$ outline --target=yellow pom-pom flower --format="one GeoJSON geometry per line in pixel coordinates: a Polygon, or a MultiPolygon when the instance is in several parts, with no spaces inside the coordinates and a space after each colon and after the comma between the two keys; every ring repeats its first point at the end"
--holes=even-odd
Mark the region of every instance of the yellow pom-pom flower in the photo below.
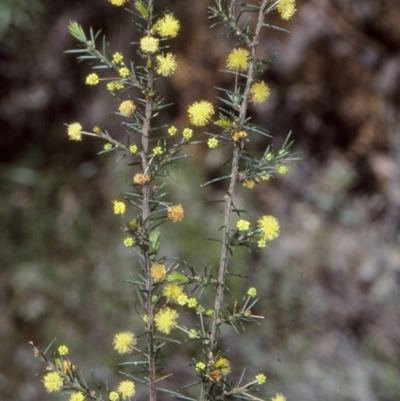
{"type": "Polygon", "coordinates": [[[163,289],[162,294],[171,302],[177,303],[178,301],[179,295],[180,297],[183,293],[183,287],[178,285],[177,283],[171,283],[166,285],[163,289]]]}
{"type": "Polygon", "coordinates": [[[185,294],[183,293],[178,297],[177,302],[178,304],[182,306],[186,305],[188,302],[188,296],[185,294]]]}
{"type": "Polygon", "coordinates": [[[279,393],[274,397],[270,399],[272,400],[270,401],[286,401],[286,397],[279,393]]]}
{"type": "Polygon", "coordinates": [[[196,298],[189,298],[187,304],[188,302],[188,307],[191,308],[195,308],[197,306],[198,302],[196,298]]]}
{"type": "Polygon", "coordinates": [[[113,391],[109,393],[109,400],[112,401],[117,401],[119,400],[119,396],[117,392],[113,391]]]}
{"type": "Polygon", "coordinates": [[[151,272],[151,276],[154,282],[160,282],[165,280],[166,278],[166,269],[165,265],[161,264],[156,264],[152,266],[150,272],[151,272]]]}
{"type": "Polygon", "coordinates": [[[136,154],[138,150],[138,149],[137,145],[133,144],[134,145],[130,145],[129,150],[132,154],[136,154]]]}
{"type": "Polygon", "coordinates": [[[194,103],[188,107],[188,111],[189,119],[190,123],[196,126],[203,126],[208,124],[215,112],[213,105],[207,101],[200,101],[194,103]]]}
{"type": "Polygon", "coordinates": [[[112,61],[117,64],[121,62],[122,62],[123,58],[123,55],[121,53],[117,52],[115,52],[112,57],[112,61]]]}
{"type": "Polygon", "coordinates": [[[103,148],[105,149],[103,150],[111,150],[112,148],[112,144],[108,143],[106,143],[103,148]]]}
{"type": "Polygon", "coordinates": [[[215,148],[217,147],[219,142],[218,143],[218,139],[214,138],[210,138],[209,140],[208,138],[207,144],[209,148],[215,148]]]}
{"type": "Polygon", "coordinates": [[[165,54],[167,55],[157,55],[156,60],[156,72],[161,75],[166,77],[169,76],[173,75],[177,67],[177,63],[175,54],[170,53],[165,54]]]}
{"type": "Polygon", "coordinates": [[[236,226],[239,231],[245,231],[249,230],[250,226],[250,222],[247,221],[243,219],[241,219],[237,222],[236,226]]]}
{"type": "Polygon", "coordinates": [[[157,20],[156,29],[157,33],[162,37],[166,37],[173,38],[177,36],[180,26],[180,24],[178,20],[171,14],[166,14],[163,18],[158,21],[157,20]]]}
{"type": "Polygon", "coordinates": [[[124,239],[124,245],[127,247],[132,247],[134,243],[134,240],[130,237],[128,237],[124,239]]]}
{"type": "Polygon", "coordinates": [[[129,69],[127,67],[123,67],[119,69],[119,74],[122,78],[126,78],[129,77],[130,73],[129,69]]]}
{"type": "Polygon", "coordinates": [[[258,226],[259,228],[262,232],[262,239],[266,241],[269,241],[273,240],[279,236],[280,228],[280,226],[278,220],[274,217],[270,215],[265,215],[258,219],[258,226]]]}
{"type": "Polygon", "coordinates": [[[135,392],[135,383],[132,381],[126,380],[128,381],[123,381],[119,384],[118,389],[118,391],[121,395],[122,399],[126,399],[130,397],[134,396],[135,392]]]}
{"type": "Polygon", "coordinates": [[[149,36],[145,36],[147,37],[143,37],[140,41],[140,47],[143,52],[153,53],[157,51],[159,48],[159,39],[149,36]]]}
{"type": "Polygon", "coordinates": [[[246,49],[238,48],[234,48],[228,56],[226,64],[228,69],[236,71],[246,71],[249,65],[249,61],[250,53],[246,49]]]}
{"type": "Polygon", "coordinates": [[[288,20],[295,14],[296,10],[295,4],[295,0],[278,0],[277,5],[277,9],[282,19],[287,20],[288,20]]]}
{"type": "Polygon", "coordinates": [[[163,152],[163,150],[161,146],[158,146],[153,149],[153,154],[156,155],[161,155],[163,152]]]}
{"type": "Polygon", "coordinates": [[[67,355],[69,351],[67,346],[63,345],[61,345],[58,349],[59,355],[63,356],[67,355]]]}
{"type": "Polygon", "coordinates": [[[114,207],[114,214],[124,214],[126,210],[126,206],[123,202],[117,201],[113,201],[114,207]]]}
{"type": "Polygon", "coordinates": [[[96,73],[92,73],[88,75],[86,79],[86,84],[89,85],[97,85],[99,82],[99,78],[97,74],[96,73]]]}
{"type": "Polygon", "coordinates": [[[284,175],[288,173],[288,169],[287,167],[283,165],[279,165],[278,168],[278,170],[279,174],[284,175]]]}
{"type": "Polygon", "coordinates": [[[85,401],[85,395],[81,392],[75,392],[73,393],[72,393],[69,399],[69,401],[85,401]]]}
{"type": "Polygon", "coordinates": [[[114,337],[113,342],[114,348],[118,353],[122,354],[126,354],[131,352],[134,345],[136,345],[137,341],[134,334],[130,332],[120,332],[122,333],[117,333],[114,337]]]}
{"type": "Polygon", "coordinates": [[[68,126],[67,132],[70,140],[81,141],[82,139],[82,126],[81,124],[76,122],[69,125],[68,126]]]}
{"type": "Polygon", "coordinates": [[[247,295],[249,295],[251,297],[255,297],[257,295],[257,291],[255,287],[250,287],[248,290],[247,295]]]}
{"type": "Polygon", "coordinates": [[[132,114],[135,111],[136,107],[134,103],[130,100],[122,101],[119,107],[119,110],[122,115],[128,116],[132,114]]]}
{"type": "Polygon", "coordinates": [[[168,219],[175,223],[182,220],[184,216],[184,212],[183,207],[179,204],[180,205],[176,205],[169,208],[168,209],[167,214],[168,212],[168,219]]]}
{"type": "Polygon", "coordinates": [[[129,0],[109,0],[110,3],[116,6],[122,6],[129,0]]]}
{"type": "Polygon", "coordinates": [[[270,93],[270,89],[262,80],[251,85],[250,92],[250,101],[256,104],[262,103],[263,102],[269,97],[270,93]]]}
{"type": "Polygon", "coordinates": [[[168,130],[168,132],[170,136],[174,136],[176,134],[177,130],[178,129],[174,126],[171,126],[168,130]]]}
{"type": "Polygon", "coordinates": [[[183,138],[187,141],[191,139],[193,135],[193,130],[189,128],[185,128],[183,131],[183,138]]]}
{"type": "Polygon", "coordinates": [[[161,332],[165,334],[170,334],[171,330],[177,326],[177,319],[179,316],[178,312],[168,307],[166,307],[162,309],[155,315],[154,320],[156,328],[161,332]]]}
{"type": "Polygon", "coordinates": [[[255,378],[257,382],[257,384],[261,385],[265,383],[267,378],[265,374],[257,374],[255,378]]]}
{"type": "Polygon", "coordinates": [[[63,384],[63,378],[56,372],[50,372],[44,376],[43,381],[42,381],[45,387],[48,392],[56,392],[60,390],[62,388],[63,384]]]}
{"type": "Polygon", "coordinates": [[[199,371],[205,370],[206,366],[203,362],[198,362],[197,364],[196,362],[195,369],[199,371]]]}

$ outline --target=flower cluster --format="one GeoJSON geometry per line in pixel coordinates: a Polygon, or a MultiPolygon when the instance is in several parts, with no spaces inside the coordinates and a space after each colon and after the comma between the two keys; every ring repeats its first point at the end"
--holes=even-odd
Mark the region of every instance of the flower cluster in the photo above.
{"type": "Polygon", "coordinates": [[[83,129],[81,124],[76,122],[69,125],[68,124],[68,129],[67,131],[68,135],[71,140],[80,141],[82,140],[82,129],[83,129]]]}
{"type": "Polygon", "coordinates": [[[295,0],[278,0],[277,5],[277,9],[282,19],[288,20],[289,19],[295,14],[296,10],[295,4],[295,0]]]}
{"type": "Polygon", "coordinates": [[[204,126],[208,124],[215,112],[213,105],[207,101],[194,102],[194,103],[188,107],[188,114],[190,123],[196,126],[204,126]]]}
{"type": "Polygon", "coordinates": [[[168,219],[175,223],[182,220],[184,216],[184,211],[181,205],[179,204],[180,205],[176,205],[169,208],[168,209],[167,214],[168,212],[168,219]]]}
{"type": "Polygon", "coordinates": [[[180,26],[180,24],[178,20],[171,14],[166,14],[164,17],[157,22],[155,28],[157,32],[161,37],[168,38],[173,38],[177,36],[180,26]]]}
{"type": "Polygon", "coordinates": [[[133,333],[129,332],[123,332],[116,334],[113,341],[114,347],[114,348],[118,353],[123,354],[130,353],[132,350],[132,346],[136,345],[137,341],[133,333]]]}
{"type": "Polygon", "coordinates": [[[242,72],[246,71],[249,65],[249,60],[250,54],[248,50],[241,48],[234,48],[228,56],[226,64],[228,69],[236,71],[242,71],[242,72]]]}
{"type": "Polygon", "coordinates": [[[265,215],[258,219],[258,226],[261,232],[261,237],[258,243],[259,247],[265,247],[267,242],[276,239],[279,235],[280,230],[280,226],[278,220],[274,217],[270,215],[265,215]]]}
{"type": "Polygon", "coordinates": [[[171,330],[175,328],[177,325],[177,320],[179,316],[178,312],[175,310],[168,307],[166,307],[162,309],[155,315],[154,320],[157,330],[165,334],[170,334],[171,330]]]}

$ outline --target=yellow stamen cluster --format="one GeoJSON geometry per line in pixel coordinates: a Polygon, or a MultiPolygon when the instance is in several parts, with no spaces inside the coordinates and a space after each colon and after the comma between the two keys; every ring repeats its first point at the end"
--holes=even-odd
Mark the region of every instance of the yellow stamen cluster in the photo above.
{"type": "Polygon", "coordinates": [[[153,149],[153,154],[156,155],[161,155],[163,152],[163,150],[161,146],[158,146],[153,149]]]}
{"type": "Polygon", "coordinates": [[[214,138],[210,138],[207,142],[208,147],[212,149],[212,148],[216,148],[217,147],[219,142],[218,143],[218,139],[214,138]]]}
{"type": "Polygon", "coordinates": [[[56,392],[60,390],[62,388],[63,384],[63,378],[56,372],[51,372],[47,374],[46,374],[43,379],[43,383],[45,387],[48,392],[56,392]]]}
{"type": "Polygon", "coordinates": [[[260,385],[265,383],[267,379],[266,375],[264,374],[258,374],[257,376],[256,374],[255,380],[256,378],[257,384],[259,384],[260,385]]]}
{"type": "Polygon", "coordinates": [[[117,333],[114,337],[113,342],[114,348],[118,353],[122,354],[126,354],[131,352],[132,351],[132,347],[136,345],[137,341],[134,334],[130,332],[120,332],[122,333],[117,333]]]}
{"type": "Polygon", "coordinates": [[[151,267],[151,276],[154,282],[160,282],[165,280],[166,278],[166,269],[165,265],[161,264],[156,264],[151,267]]]}
{"type": "Polygon", "coordinates": [[[112,57],[112,61],[117,64],[122,62],[123,60],[123,55],[121,53],[117,52],[115,53],[114,53],[112,57]]]}
{"type": "MultiPolygon", "coordinates": [[[[107,91],[108,89],[111,93],[112,92],[116,90],[120,90],[124,88],[124,83],[120,81],[113,81],[108,83],[107,84],[107,91]]],[[[128,72],[128,77],[129,75],[129,71],[126,67],[126,69],[128,72]]]]}
{"type": "Polygon", "coordinates": [[[173,38],[177,36],[180,27],[180,23],[172,14],[168,14],[163,17],[163,18],[158,21],[157,20],[156,29],[157,33],[162,37],[166,37],[173,38]]]}
{"type": "Polygon", "coordinates": [[[182,220],[184,216],[184,211],[181,205],[179,204],[168,208],[167,214],[168,212],[168,219],[175,223],[182,220]]]}
{"type": "Polygon", "coordinates": [[[127,100],[120,103],[119,109],[120,113],[126,116],[128,116],[130,115],[135,111],[136,107],[134,103],[130,100],[127,100]]]}
{"type": "Polygon", "coordinates": [[[123,202],[117,201],[113,201],[114,207],[114,214],[124,214],[126,210],[126,206],[123,202]]]}
{"type": "Polygon", "coordinates": [[[183,287],[179,285],[176,283],[171,283],[166,285],[163,289],[162,294],[171,302],[176,303],[178,302],[178,298],[183,294],[183,287]]]}
{"type": "Polygon", "coordinates": [[[277,9],[282,19],[287,20],[288,20],[294,15],[296,11],[295,0],[278,0],[277,7],[277,9]]]}
{"type": "Polygon", "coordinates": [[[59,355],[63,356],[67,355],[69,351],[67,346],[63,345],[61,345],[58,349],[59,355]]]}
{"type": "Polygon", "coordinates": [[[260,81],[253,84],[252,85],[250,89],[250,101],[256,104],[262,103],[263,102],[269,97],[270,93],[270,88],[262,81],[260,81]]]}
{"type": "Polygon", "coordinates": [[[168,132],[170,136],[174,136],[176,134],[177,130],[178,129],[174,126],[171,126],[168,130],[168,132]]]}
{"type": "Polygon", "coordinates": [[[99,78],[97,74],[96,73],[92,73],[88,75],[86,79],[86,84],[89,85],[97,85],[99,82],[99,78]]]}
{"type": "Polygon", "coordinates": [[[271,241],[275,239],[279,236],[280,226],[278,220],[274,217],[270,215],[266,215],[258,218],[258,226],[262,233],[258,245],[260,247],[265,247],[267,241],[271,241]]]}
{"type": "Polygon", "coordinates": [[[159,39],[149,36],[144,36],[140,41],[140,47],[143,52],[152,53],[156,52],[159,48],[159,39]]]}
{"type": "Polygon", "coordinates": [[[193,130],[189,128],[185,128],[183,131],[183,138],[187,141],[191,139],[193,135],[193,130]]]}
{"type": "Polygon", "coordinates": [[[188,114],[190,123],[196,126],[202,126],[207,125],[211,118],[215,113],[214,107],[210,102],[206,101],[200,101],[194,103],[188,107],[188,114]]]}
{"type": "Polygon", "coordinates": [[[236,226],[239,231],[248,231],[250,227],[250,222],[249,222],[245,220],[241,219],[237,222],[236,226]]]}
{"type": "Polygon", "coordinates": [[[228,69],[236,71],[242,71],[242,72],[246,71],[249,65],[249,60],[250,54],[248,50],[240,48],[234,48],[228,56],[226,64],[228,69]]]}
{"type": "Polygon", "coordinates": [[[173,75],[177,67],[177,63],[175,54],[170,53],[165,54],[167,55],[157,55],[156,58],[156,72],[161,75],[166,77],[169,76],[173,75]]]}
{"type": "Polygon", "coordinates": [[[252,287],[248,289],[247,295],[249,295],[251,297],[255,297],[257,295],[257,291],[255,287],[252,287]]]}
{"type": "Polygon", "coordinates": [[[118,391],[121,395],[122,399],[126,399],[130,397],[134,396],[135,392],[135,383],[131,381],[127,380],[128,381],[123,381],[119,384],[118,389],[118,391]]]}
{"type": "Polygon", "coordinates": [[[68,126],[67,132],[70,140],[81,141],[82,139],[82,126],[81,124],[76,122],[69,125],[68,126]]]}
{"type": "Polygon", "coordinates": [[[283,165],[279,165],[278,168],[278,170],[279,174],[283,175],[287,174],[288,170],[288,168],[287,167],[283,165]]]}
{"type": "Polygon", "coordinates": [[[170,334],[171,330],[177,326],[177,319],[179,316],[178,312],[168,307],[166,307],[162,309],[155,315],[154,320],[156,328],[163,333],[168,334],[170,334]]]}
{"type": "Polygon", "coordinates": [[[127,247],[132,247],[134,243],[134,240],[130,237],[128,237],[124,239],[124,245],[127,247]]]}
{"type": "Polygon", "coordinates": [[[69,399],[69,401],[85,401],[85,395],[81,392],[75,392],[73,393],[72,393],[69,399]]]}
{"type": "Polygon", "coordinates": [[[123,67],[119,69],[119,74],[122,78],[126,78],[129,77],[130,73],[129,69],[127,67],[123,67]]]}
{"type": "Polygon", "coordinates": [[[113,391],[111,392],[110,392],[109,396],[109,400],[112,401],[117,401],[119,400],[119,396],[117,392],[113,391]]]}
{"type": "Polygon", "coordinates": [[[287,400],[286,397],[279,393],[277,393],[275,397],[271,398],[271,401],[285,401],[287,400]]]}
{"type": "Polygon", "coordinates": [[[116,6],[122,6],[129,0],[108,0],[110,3],[116,6]]]}

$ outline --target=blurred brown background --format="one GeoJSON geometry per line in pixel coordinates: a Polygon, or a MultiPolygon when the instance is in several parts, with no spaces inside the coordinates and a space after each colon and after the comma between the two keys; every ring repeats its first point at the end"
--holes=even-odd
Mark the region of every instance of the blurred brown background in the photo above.
{"type": "MultiPolygon", "coordinates": [[[[266,250],[252,255],[239,251],[231,271],[251,275],[251,282],[232,283],[240,295],[252,284],[257,285],[261,299],[255,312],[267,316],[261,327],[251,326],[240,337],[228,329],[224,341],[238,372],[244,365],[250,377],[262,371],[270,377],[260,396],[265,399],[281,391],[291,401],[398,401],[400,397],[400,246],[400,2],[396,0],[313,0],[300,2],[294,19],[286,23],[273,16],[270,21],[291,30],[291,35],[265,30],[259,55],[279,55],[264,77],[273,90],[268,102],[251,109],[253,121],[266,127],[274,137],[273,143],[278,150],[288,132],[293,129],[294,149],[301,152],[301,160],[285,175],[249,191],[240,187],[237,201],[253,221],[262,213],[275,214],[282,224],[281,236],[266,250]]],[[[113,49],[134,56],[130,43],[137,38],[130,15],[104,1],[94,0],[0,0],[0,183],[1,187],[0,212],[1,235],[0,262],[0,400],[19,401],[67,399],[57,395],[47,395],[35,374],[44,368],[33,356],[27,344],[30,340],[43,349],[56,336],[57,344],[68,343],[74,363],[88,373],[94,367],[97,378],[117,383],[116,366],[122,360],[111,349],[112,336],[119,330],[136,329],[134,288],[122,283],[135,267],[133,252],[125,248],[110,202],[122,188],[127,189],[130,174],[122,163],[115,167],[115,155],[96,156],[103,144],[86,137],[82,144],[68,141],[64,124],[79,121],[87,128],[97,125],[121,136],[123,132],[112,112],[117,107],[104,87],[88,87],[83,84],[90,66],[62,52],[77,46],[66,30],[70,20],[77,20],[86,28],[103,29],[113,49]]],[[[165,121],[185,128],[187,103],[200,99],[214,100],[216,86],[229,85],[230,77],[219,72],[234,42],[220,36],[221,29],[208,29],[207,8],[213,1],[161,1],[157,7],[169,6],[182,22],[181,36],[170,44],[180,60],[177,73],[160,87],[163,97],[176,104],[164,116],[165,121]]],[[[170,225],[164,230],[163,251],[165,255],[178,255],[197,266],[215,265],[219,248],[201,239],[218,227],[222,212],[198,201],[223,197],[223,184],[200,188],[200,184],[220,174],[226,154],[198,147],[191,148],[195,158],[174,173],[180,183],[171,185],[171,200],[183,203],[187,218],[179,227],[170,225]]],[[[181,353],[171,348],[169,371],[180,377],[196,353],[195,347],[181,353]]],[[[265,138],[252,138],[255,149],[269,145],[265,138]]]]}

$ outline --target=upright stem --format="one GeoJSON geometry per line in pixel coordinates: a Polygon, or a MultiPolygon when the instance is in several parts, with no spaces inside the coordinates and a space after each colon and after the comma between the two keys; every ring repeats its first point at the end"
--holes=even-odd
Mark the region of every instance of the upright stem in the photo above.
{"type": "MultiPolygon", "coordinates": [[[[153,307],[152,302],[152,283],[151,272],[150,249],[149,244],[143,246],[143,252],[146,276],[146,304],[147,322],[146,326],[147,338],[147,353],[148,363],[149,385],[149,401],[156,401],[156,387],[155,364],[154,339],[153,307]]],[[[140,154],[141,160],[141,167],[144,174],[148,173],[148,163],[147,158],[151,119],[153,112],[153,94],[154,78],[152,69],[148,69],[146,95],[145,117],[142,132],[142,149],[140,154]]],[[[145,183],[142,188],[142,208],[143,228],[146,233],[148,231],[150,223],[150,183],[145,183]]],[[[149,15],[147,28],[149,32],[151,28],[153,5],[153,0],[148,0],[148,9],[149,15]]],[[[148,53],[148,65],[151,61],[151,55],[148,53]]]]}
{"type": "MultiPolygon", "coordinates": [[[[241,153],[241,147],[234,143],[233,157],[232,160],[230,180],[228,192],[225,198],[224,227],[223,225],[223,241],[219,266],[218,281],[214,309],[214,318],[210,336],[210,340],[208,348],[208,358],[210,361],[213,357],[217,346],[218,332],[221,322],[220,315],[224,294],[225,283],[227,271],[227,267],[229,247],[229,236],[231,223],[235,185],[237,181],[239,169],[239,164],[241,153]]],[[[239,114],[239,121],[244,121],[247,113],[250,92],[250,88],[254,78],[254,68],[256,56],[256,51],[259,40],[261,29],[263,25],[265,12],[269,0],[262,0],[260,6],[257,23],[253,39],[249,45],[251,54],[250,62],[248,70],[245,88],[239,114]]],[[[208,398],[208,383],[204,383],[200,399],[203,401],[208,398]]]]}

